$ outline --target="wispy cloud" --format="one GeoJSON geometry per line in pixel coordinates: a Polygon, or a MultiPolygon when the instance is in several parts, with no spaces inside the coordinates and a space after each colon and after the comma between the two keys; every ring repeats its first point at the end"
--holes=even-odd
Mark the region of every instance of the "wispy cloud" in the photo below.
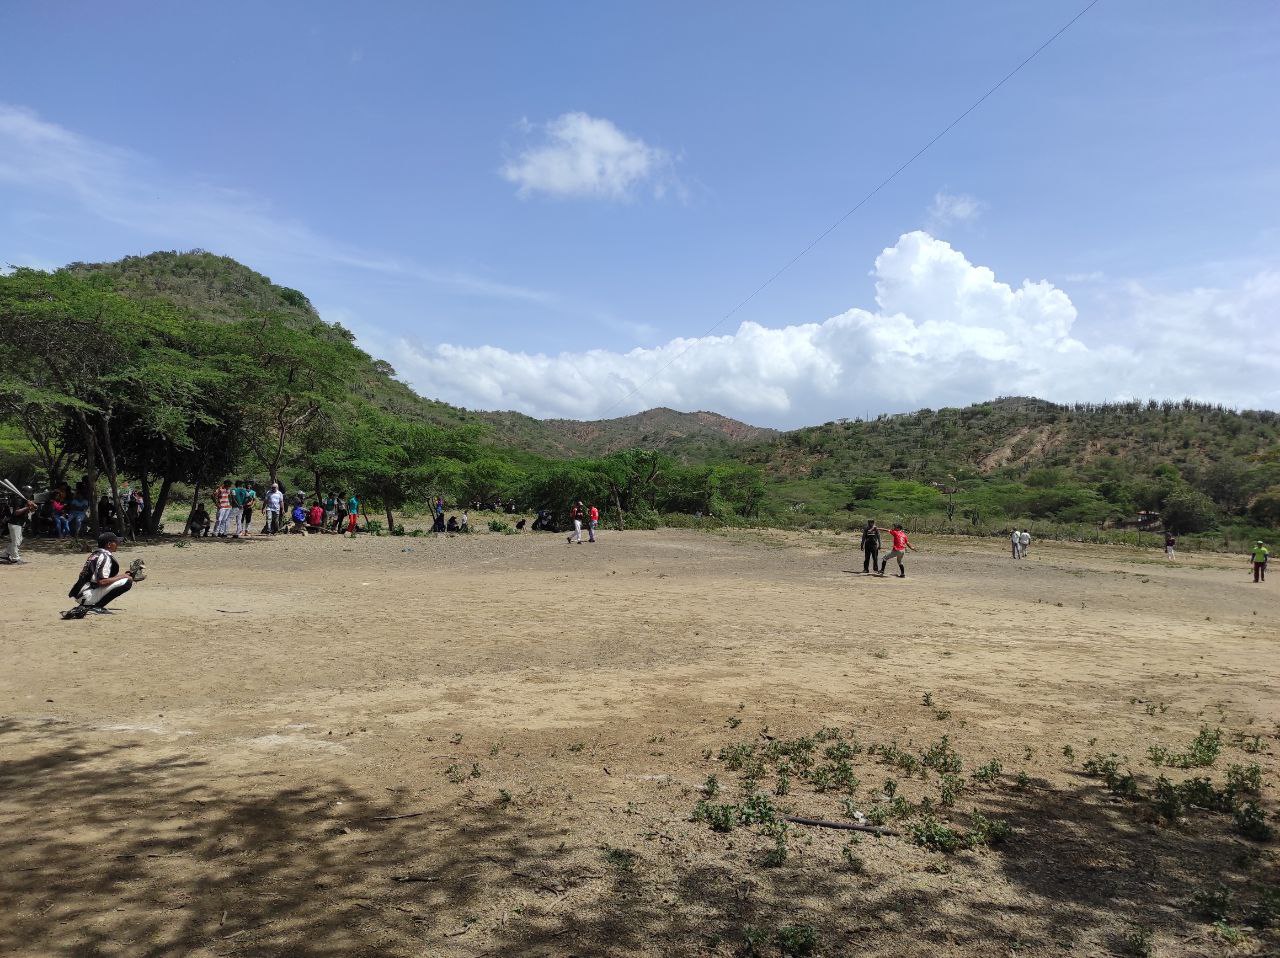
{"type": "Polygon", "coordinates": [[[936,194],[927,212],[927,223],[932,231],[958,223],[970,221],[977,218],[985,208],[985,204],[969,194],[951,194],[940,190],[936,194]]]}
{"type": "Polygon", "coordinates": [[[365,250],[331,239],[286,216],[248,192],[172,177],[145,156],[79,135],[24,108],[0,103],[0,183],[14,185],[31,194],[46,193],[76,204],[98,218],[177,248],[200,247],[230,254],[249,262],[315,262],[417,280],[467,295],[547,303],[553,295],[462,271],[433,267],[365,250]]]}
{"type": "Polygon", "coordinates": [[[519,129],[526,134],[536,135],[537,139],[501,168],[500,175],[517,186],[518,195],[543,194],[559,198],[580,197],[619,200],[629,199],[646,186],[659,198],[676,183],[673,173],[674,162],[670,153],[625,133],[608,119],[593,117],[583,112],[568,112],[538,127],[522,119],[519,129]]]}

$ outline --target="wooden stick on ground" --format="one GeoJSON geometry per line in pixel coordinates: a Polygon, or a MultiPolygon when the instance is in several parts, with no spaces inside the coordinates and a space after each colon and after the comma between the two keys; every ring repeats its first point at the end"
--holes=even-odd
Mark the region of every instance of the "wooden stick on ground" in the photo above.
{"type": "Polygon", "coordinates": [[[796,816],[784,816],[785,820],[792,823],[809,826],[866,832],[881,836],[899,836],[900,832],[886,827],[849,822],[843,822],[808,818],[796,816]]]}

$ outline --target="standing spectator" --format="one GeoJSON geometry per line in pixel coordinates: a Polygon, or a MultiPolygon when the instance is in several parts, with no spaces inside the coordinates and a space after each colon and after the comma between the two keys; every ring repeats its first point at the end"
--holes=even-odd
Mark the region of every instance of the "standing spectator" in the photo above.
{"type": "Polygon", "coordinates": [[[878,562],[881,545],[881,534],[873,519],[869,519],[861,533],[860,546],[864,556],[864,563],[863,574],[870,574],[878,571],[878,562]]]}
{"type": "Polygon", "coordinates": [[[896,558],[899,570],[898,577],[905,578],[905,567],[903,563],[903,558],[907,549],[914,551],[914,547],[909,543],[907,534],[900,524],[895,523],[889,532],[892,538],[892,550],[883,558],[878,574],[883,577],[889,560],[896,558]]]}
{"type": "Polygon", "coordinates": [[[459,524],[459,532],[469,532],[469,515],[467,510],[464,510],[459,524]]]}
{"type": "Polygon", "coordinates": [[[218,537],[227,537],[232,508],[232,499],[231,484],[229,480],[224,480],[214,492],[211,498],[215,505],[214,535],[218,537]]]}
{"type": "Polygon", "coordinates": [[[241,514],[241,535],[245,537],[251,537],[251,525],[255,506],[257,502],[257,493],[250,482],[244,480],[244,501],[241,514]]]}
{"type": "Polygon", "coordinates": [[[1173,560],[1175,556],[1176,539],[1172,532],[1168,532],[1165,536],[1165,553],[1168,559],[1173,560]]]}
{"type": "Polygon", "coordinates": [[[101,528],[113,527],[115,523],[117,513],[112,499],[108,492],[104,491],[98,502],[98,521],[101,528]]]}
{"type": "Polygon", "coordinates": [[[596,542],[595,532],[597,528],[599,519],[599,509],[593,504],[588,511],[588,524],[589,542],[592,543],[596,542]]]}
{"type": "Polygon", "coordinates": [[[446,532],[445,511],[445,504],[442,496],[437,496],[434,505],[434,510],[433,532],[446,532]]]}
{"type": "Polygon", "coordinates": [[[1269,557],[1269,550],[1262,540],[1257,540],[1251,554],[1254,583],[1265,582],[1265,572],[1269,557]]]}
{"type": "Polygon", "coordinates": [[[347,518],[348,524],[347,532],[354,536],[357,531],[357,524],[360,511],[360,503],[356,494],[353,492],[346,501],[347,518]]]}
{"type": "Polygon", "coordinates": [[[581,536],[584,514],[583,502],[579,501],[571,508],[570,517],[575,531],[567,537],[567,542],[581,544],[582,540],[581,536]]]}
{"type": "Polygon", "coordinates": [[[280,520],[284,499],[283,493],[279,489],[278,484],[273,482],[266,496],[265,501],[266,531],[270,534],[274,535],[278,533],[280,528],[280,520]]]}
{"type": "Polygon", "coordinates": [[[1024,529],[1019,535],[1020,557],[1025,559],[1027,555],[1031,538],[1029,531],[1024,529]]]}
{"type": "Polygon", "coordinates": [[[238,538],[243,531],[243,512],[246,499],[246,492],[244,480],[236,480],[230,494],[232,512],[229,522],[229,531],[233,537],[238,538]]]}
{"type": "Polygon", "coordinates": [[[1015,527],[1012,532],[1011,538],[1012,556],[1015,560],[1021,558],[1021,546],[1020,531],[1015,527]]]}
{"type": "Polygon", "coordinates": [[[72,535],[78,539],[85,525],[91,504],[88,495],[79,486],[67,506],[67,515],[72,535]]]}
{"type": "Polygon", "coordinates": [[[345,524],[347,513],[344,499],[339,496],[335,496],[335,501],[334,518],[331,525],[332,531],[336,533],[341,533],[345,524]]]}
{"type": "Polygon", "coordinates": [[[331,492],[325,494],[323,503],[325,516],[324,517],[326,527],[330,527],[335,521],[339,505],[337,497],[331,492]]]}
{"type": "Polygon", "coordinates": [[[36,509],[36,503],[32,500],[30,487],[23,487],[23,497],[11,496],[8,515],[6,520],[9,536],[8,552],[5,560],[7,564],[26,564],[20,554],[24,526],[36,509]]]}

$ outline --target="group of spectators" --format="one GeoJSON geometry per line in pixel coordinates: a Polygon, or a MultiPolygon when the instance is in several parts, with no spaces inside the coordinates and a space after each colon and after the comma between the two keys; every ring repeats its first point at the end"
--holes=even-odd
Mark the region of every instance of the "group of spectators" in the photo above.
{"type": "Polygon", "coordinates": [[[294,493],[288,503],[279,483],[273,482],[261,497],[249,480],[225,480],[211,493],[212,513],[198,500],[187,523],[187,533],[197,537],[241,538],[250,536],[255,511],[261,503],[263,514],[262,535],[273,535],[283,532],[304,534],[313,533],[355,533],[361,512],[361,502],[355,493],[342,496],[332,493],[315,496],[308,505],[306,496],[302,492],[294,493]]]}

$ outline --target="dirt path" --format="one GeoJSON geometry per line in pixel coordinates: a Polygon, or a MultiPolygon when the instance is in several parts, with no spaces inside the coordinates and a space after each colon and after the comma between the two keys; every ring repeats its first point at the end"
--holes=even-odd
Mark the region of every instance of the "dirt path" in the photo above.
{"type": "Polygon", "coordinates": [[[1238,835],[1231,814],[1192,808],[1170,824],[1149,799],[1158,777],[1209,776],[1221,790],[1230,765],[1261,768],[1263,809],[1275,821],[1280,721],[1280,585],[1252,586],[1243,561],[1208,555],[1170,564],[1150,553],[1037,542],[1020,563],[996,540],[921,539],[906,580],[863,578],[846,539],[758,533],[660,533],[605,534],[598,545],[569,546],[555,535],[340,539],[327,537],[140,547],[153,573],[111,616],[59,622],[75,559],[31,552],[29,566],[1,570],[7,617],[0,685],[0,947],[4,955],[340,956],[805,954],[838,955],[1062,955],[1124,953],[1126,936],[1151,927],[1159,956],[1276,953],[1275,930],[1241,931],[1280,876],[1275,845],[1238,835]],[[791,825],[778,864],[780,827],[754,822],[721,833],[691,816],[713,774],[719,789],[710,802],[732,806],[758,788],[778,810],[829,818],[882,813],[905,835],[847,845],[851,833],[791,825]],[[909,839],[926,797],[939,822],[971,833],[975,809],[1013,829],[1005,842],[944,855],[909,839]],[[1184,750],[1203,725],[1223,730],[1218,757],[1202,770],[1155,767],[1147,749],[1184,750]],[[1134,774],[1135,800],[1081,770],[1087,756],[1113,753],[1134,774]],[[1187,903],[1219,880],[1234,894],[1218,931],[1187,903]],[[963,784],[918,762],[944,735],[962,765],[963,784]]]}

